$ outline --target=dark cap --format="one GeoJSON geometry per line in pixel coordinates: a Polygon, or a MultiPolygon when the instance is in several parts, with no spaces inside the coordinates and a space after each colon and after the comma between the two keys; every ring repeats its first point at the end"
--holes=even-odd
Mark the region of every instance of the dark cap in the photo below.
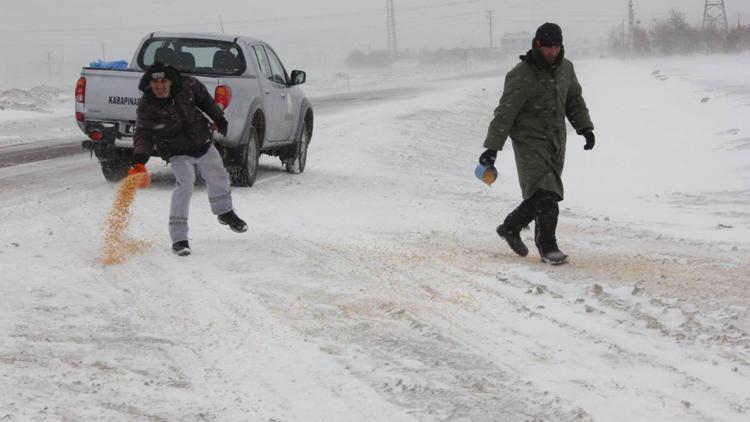
{"type": "Polygon", "coordinates": [[[539,41],[539,45],[547,47],[552,46],[562,46],[562,31],[559,25],[552,23],[547,22],[542,25],[538,28],[536,32],[535,39],[539,41]]]}

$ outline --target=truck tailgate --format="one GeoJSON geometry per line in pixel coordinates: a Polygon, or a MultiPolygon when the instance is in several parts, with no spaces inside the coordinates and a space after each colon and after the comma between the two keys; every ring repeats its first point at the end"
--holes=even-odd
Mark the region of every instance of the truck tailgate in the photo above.
{"type": "MultiPolygon", "coordinates": [[[[133,70],[117,70],[84,68],[82,74],[86,79],[85,105],[83,111],[87,120],[120,121],[136,121],[136,109],[143,93],[137,87],[144,72],[133,70]]],[[[216,86],[222,82],[220,77],[196,76],[206,87],[212,95],[216,86]]]]}
{"type": "Polygon", "coordinates": [[[83,110],[87,120],[126,121],[135,121],[137,106],[142,94],[137,87],[144,72],[131,70],[90,69],[86,68],[82,73],[86,80],[85,104],[83,110]]]}

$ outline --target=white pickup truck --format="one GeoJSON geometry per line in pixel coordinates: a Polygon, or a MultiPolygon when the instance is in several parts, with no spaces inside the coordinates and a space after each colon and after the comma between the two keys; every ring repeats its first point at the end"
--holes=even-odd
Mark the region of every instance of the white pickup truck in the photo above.
{"type": "Polygon", "coordinates": [[[125,177],[132,156],[137,107],[142,94],[137,87],[143,71],[157,61],[176,67],[180,72],[194,76],[206,86],[222,109],[229,123],[227,136],[223,136],[216,131],[212,131],[212,137],[221,153],[234,185],[252,186],[256,177],[260,153],[277,156],[289,172],[301,173],[304,169],[313,128],[313,109],[299,86],[306,81],[305,71],[293,70],[289,76],[274,50],[263,41],[249,37],[212,34],[155,32],[144,37],[127,69],[121,70],[84,67],[76,86],[75,116],[79,127],[90,139],[83,142],[83,147],[92,150],[100,162],[103,174],[107,180],[116,181],[125,177]]]}

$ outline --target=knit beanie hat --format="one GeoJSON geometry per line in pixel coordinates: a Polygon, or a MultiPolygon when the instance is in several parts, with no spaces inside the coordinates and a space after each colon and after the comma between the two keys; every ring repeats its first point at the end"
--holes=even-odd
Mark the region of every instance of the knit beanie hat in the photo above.
{"type": "Polygon", "coordinates": [[[146,80],[150,81],[151,80],[166,79],[170,80],[173,84],[177,83],[179,79],[179,72],[174,68],[170,66],[164,64],[160,62],[156,62],[156,63],[149,67],[146,72],[145,75],[146,80]]]}
{"type": "Polygon", "coordinates": [[[535,40],[538,40],[540,45],[545,47],[554,46],[562,46],[562,31],[559,25],[552,23],[547,22],[540,26],[536,31],[535,40]]]}

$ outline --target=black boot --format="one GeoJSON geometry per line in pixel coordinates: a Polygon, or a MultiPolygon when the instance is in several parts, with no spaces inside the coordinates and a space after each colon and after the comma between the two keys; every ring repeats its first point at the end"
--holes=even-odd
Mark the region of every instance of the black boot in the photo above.
{"type": "Polygon", "coordinates": [[[183,241],[180,241],[173,243],[172,249],[175,254],[179,256],[187,256],[191,254],[191,250],[189,246],[189,244],[187,240],[183,241]]]}
{"type": "Polygon", "coordinates": [[[506,217],[503,223],[496,228],[497,234],[506,241],[512,250],[520,256],[527,256],[529,251],[527,247],[522,240],[520,236],[520,231],[530,223],[534,218],[534,203],[531,198],[524,201],[506,217]]]}
{"type": "Polygon", "coordinates": [[[218,218],[220,224],[229,226],[231,230],[239,233],[247,231],[248,227],[246,223],[236,215],[233,210],[226,213],[219,215],[218,218]]]}
{"type": "Polygon", "coordinates": [[[522,240],[520,236],[520,231],[510,227],[509,227],[504,224],[500,224],[496,229],[497,234],[506,241],[512,250],[519,255],[523,257],[527,256],[529,251],[527,247],[522,240]]]}
{"type": "Polygon", "coordinates": [[[540,254],[542,262],[554,265],[566,264],[568,256],[560,251],[556,241],[556,230],[559,212],[556,195],[554,197],[545,197],[538,202],[536,211],[535,228],[535,243],[540,254]]]}

